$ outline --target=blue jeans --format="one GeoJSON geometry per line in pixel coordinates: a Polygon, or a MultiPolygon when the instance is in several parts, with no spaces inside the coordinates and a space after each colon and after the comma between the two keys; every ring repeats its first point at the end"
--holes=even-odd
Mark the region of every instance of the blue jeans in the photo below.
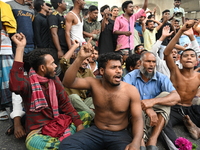
{"type": "Polygon", "coordinates": [[[126,129],[119,131],[111,131],[98,129],[95,125],[80,131],[66,138],[60,143],[59,150],[105,150],[103,149],[110,150],[124,150],[126,146],[132,142],[132,139],[130,135],[126,129]]]}

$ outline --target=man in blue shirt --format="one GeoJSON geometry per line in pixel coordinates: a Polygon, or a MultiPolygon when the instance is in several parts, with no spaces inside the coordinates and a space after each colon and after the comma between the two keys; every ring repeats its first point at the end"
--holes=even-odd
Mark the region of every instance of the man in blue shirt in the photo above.
{"type": "Polygon", "coordinates": [[[180,102],[180,98],[168,77],[167,76],[155,71],[156,63],[156,57],[153,53],[149,52],[145,52],[141,54],[140,63],[140,69],[135,70],[129,73],[125,76],[123,80],[128,83],[134,85],[139,91],[141,98],[141,104],[144,114],[145,123],[144,128],[144,135],[142,143],[142,145],[144,149],[151,150],[155,150],[157,149],[156,145],[157,141],[157,139],[162,129],[167,123],[168,119],[169,119],[170,107],[171,106],[175,105],[179,100],[180,102]],[[147,147],[145,148],[145,144],[147,147]]]}

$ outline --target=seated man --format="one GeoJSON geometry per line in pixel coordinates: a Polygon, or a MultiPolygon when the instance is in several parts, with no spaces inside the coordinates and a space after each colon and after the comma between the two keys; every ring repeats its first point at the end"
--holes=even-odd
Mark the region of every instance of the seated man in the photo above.
{"type": "Polygon", "coordinates": [[[66,72],[63,80],[63,84],[68,87],[72,88],[81,89],[86,89],[91,90],[94,104],[95,108],[95,112],[94,125],[63,140],[60,145],[59,149],[62,150],[68,149],[73,150],[81,149],[88,150],[100,150],[104,149],[111,150],[115,149],[116,150],[132,149],[135,150],[140,148],[140,142],[142,138],[143,132],[143,123],[141,106],[139,98],[139,94],[135,87],[121,81],[122,73],[122,69],[121,58],[118,54],[112,53],[108,53],[100,55],[98,62],[98,67],[100,72],[103,77],[101,79],[97,79],[92,77],[80,78],[76,78],[76,75],[83,60],[90,56],[92,53],[92,48],[90,44],[82,46],[78,56],[74,62],[66,72]],[[128,125],[128,114],[131,113],[132,117],[132,130],[133,140],[126,129],[128,125]]]}
{"type": "Polygon", "coordinates": [[[196,51],[192,49],[188,49],[184,50],[180,57],[180,61],[182,65],[183,69],[179,69],[175,63],[171,54],[174,47],[178,40],[181,35],[194,26],[194,20],[189,20],[191,21],[187,21],[174,37],[166,48],[164,53],[166,62],[168,67],[169,67],[170,73],[170,78],[181,98],[181,101],[176,105],[172,107],[171,108],[170,120],[164,130],[165,133],[174,144],[177,137],[172,127],[178,124],[185,124],[193,138],[196,139],[200,138],[200,129],[197,127],[200,127],[200,105],[192,105],[192,101],[195,96],[196,96],[198,89],[200,85],[200,74],[194,70],[194,67],[197,63],[197,53],[196,51]]]}
{"type": "Polygon", "coordinates": [[[71,104],[65,91],[63,86],[57,76],[55,76],[56,65],[53,58],[49,53],[50,52],[43,49],[35,50],[31,53],[30,58],[30,64],[31,68],[28,76],[24,76],[23,59],[24,48],[26,44],[26,40],[24,35],[21,32],[20,34],[16,34],[11,38],[17,45],[16,53],[14,61],[13,66],[10,73],[10,83],[9,81],[10,90],[18,94],[20,94],[23,100],[26,114],[26,133],[29,133],[26,139],[26,145],[27,149],[46,149],[54,147],[56,149],[61,141],[65,136],[70,135],[69,125],[73,122],[77,128],[75,129],[78,131],[84,128],[81,120],[79,115],[76,111],[71,104]],[[52,123],[56,123],[57,121],[60,125],[55,128],[51,127],[52,123]],[[60,115],[58,109],[60,109],[64,114],[60,115]]]}
{"type": "MultiPolygon", "coordinates": [[[[72,104],[77,111],[85,111],[89,113],[93,119],[95,114],[93,110],[95,109],[93,103],[92,97],[89,97],[87,93],[88,93],[88,90],[73,89],[71,88],[65,88],[65,89],[69,96],[69,98],[72,103],[72,104]]],[[[70,63],[70,59],[74,53],[75,50],[79,47],[79,43],[73,41],[72,40],[73,44],[70,50],[61,58],[60,62],[61,68],[63,72],[64,74],[68,68],[69,68],[71,64],[70,63]]],[[[94,77],[94,76],[91,70],[87,68],[89,63],[89,58],[86,58],[81,64],[77,73],[76,77],[81,78],[90,77],[94,77]]]]}
{"type": "Polygon", "coordinates": [[[167,124],[169,117],[170,110],[170,106],[174,105],[180,100],[179,96],[168,77],[160,73],[155,71],[156,61],[156,57],[153,53],[149,52],[145,52],[141,54],[140,63],[140,69],[134,70],[126,75],[124,78],[124,81],[130,84],[135,86],[139,91],[141,98],[141,102],[142,108],[144,112],[145,125],[144,132],[145,132],[143,141],[142,142],[143,149],[151,150],[155,150],[157,149],[156,145],[157,141],[157,139],[163,127],[167,124]],[[145,143],[143,142],[146,142],[146,149],[145,147],[145,143]]]}

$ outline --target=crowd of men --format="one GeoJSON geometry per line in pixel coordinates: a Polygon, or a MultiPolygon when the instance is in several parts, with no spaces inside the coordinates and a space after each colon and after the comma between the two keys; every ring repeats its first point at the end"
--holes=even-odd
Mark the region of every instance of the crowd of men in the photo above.
{"type": "Polygon", "coordinates": [[[72,0],[74,6],[66,13],[67,5],[64,0],[51,0],[51,5],[43,0],[16,0],[5,3],[0,0],[0,27],[1,31],[0,72],[1,85],[0,121],[9,119],[10,116],[14,124],[6,132],[7,136],[14,133],[16,138],[26,137],[26,148],[32,150],[36,149],[85,150],[158,150],[157,143],[159,137],[166,149],[175,150],[179,148],[176,142],[178,138],[173,129],[176,124],[184,125],[192,138],[196,140],[200,138],[200,76],[199,72],[200,66],[199,60],[200,56],[200,22],[195,18],[185,18],[184,8],[180,7],[182,0],[174,0],[174,7],[162,11],[162,18],[156,18],[156,9],[148,10],[148,0],[143,0],[143,7],[134,6],[133,1],[123,1],[121,8],[123,13],[119,16],[119,6],[104,5],[100,9],[92,4],[87,10],[83,6],[87,3],[83,0],[72,0]],[[102,20],[98,22],[98,14],[100,10],[102,20]],[[5,109],[9,107],[11,111],[9,115],[5,109]]]}

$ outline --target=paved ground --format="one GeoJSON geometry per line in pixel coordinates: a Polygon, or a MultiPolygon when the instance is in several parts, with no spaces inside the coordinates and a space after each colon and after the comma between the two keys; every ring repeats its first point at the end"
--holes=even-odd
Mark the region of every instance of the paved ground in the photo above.
{"type": "MultiPolygon", "coordinates": [[[[14,135],[9,136],[5,135],[5,132],[8,127],[9,127],[10,123],[10,121],[8,120],[6,121],[0,121],[0,150],[26,150],[25,145],[24,143],[25,139],[20,139],[20,140],[15,138],[14,135]]],[[[194,143],[198,145],[198,146],[197,150],[200,150],[200,139],[196,141],[192,140],[189,136],[189,132],[188,134],[183,127],[179,126],[178,126],[174,128],[176,129],[175,130],[178,136],[179,135],[180,137],[184,137],[190,140],[194,143]]],[[[159,150],[165,150],[160,142],[158,142],[158,144],[159,150]]]]}

